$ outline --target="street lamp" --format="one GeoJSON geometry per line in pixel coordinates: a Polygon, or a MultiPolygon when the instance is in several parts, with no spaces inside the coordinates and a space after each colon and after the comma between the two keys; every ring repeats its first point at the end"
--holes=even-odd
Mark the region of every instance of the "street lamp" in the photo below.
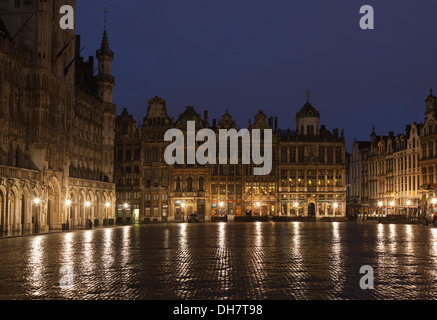
{"type": "Polygon", "coordinates": [[[105,211],[106,219],[108,219],[108,210],[111,205],[109,202],[106,202],[105,205],[105,211]]]}
{"type": "Polygon", "coordinates": [[[390,205],[392,208],[393,215],[395,212],[395,207],[394,209],[395,205],[395,203],[396,202],[392,201],[391,200],[390,205]]]}
{"type": "Polygon", "coordinates": [[[299,203],[297,202],[294,203],[295,210],[295,214],[297,217],[298,213],[299,203]]]}
{"type": "Polygon", "coordinates": [[[35,225],[35,233],[38,233],[39,231],[38,218],[39,212],[39,208],[40,200],[39,198],[35,198],[33,202],[36,206],[37,211],[36,209],[35,225]]]}
{"type": "Polygon", "coordinates": [[[333,205],[334,209],[334,217],[336,214],[336,210],[338,207],[338,203],[334,203],[333,205]]]}
{"type": "Polygon", "coordinates": [[[127,219],[127,215],[126,212],[129,207],[129,204],[128,203],[124,203],[123,206],[123,213],[124,211],[123,218],[123,224],[126,224],[127,219]]]}

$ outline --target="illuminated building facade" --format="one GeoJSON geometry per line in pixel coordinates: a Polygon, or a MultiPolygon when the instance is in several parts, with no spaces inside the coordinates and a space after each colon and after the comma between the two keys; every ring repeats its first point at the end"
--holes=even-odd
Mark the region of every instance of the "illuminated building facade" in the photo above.
{"type": "MultiPolygon", "coordinates": [[[[156,97],[149,101],[148,113],[139,126],[126,110],[117,117],[116,152],[116,172],[125,172],[122,167],[126,165],[126,150],[140,147],[141,165],[135,172],[140,172],[138,180],[140,187],[126,176],[117,181],[118,205],[139,203],[139,222],[185,221],[190,214],[197,213],[201,220],[211,221],[225,216],[231,218],[249,215],[254,216],[302,216],[320,219],[327,217],[334,218],[344,218],[346,214],[346,185],[345,141],[343,134],[336,129],[331,133],[324,125],[320,126],[320,113],[308,102],[297,114],[296,119],[297,131],[279,130],[276,118],[269,117],[261,110],[255,115],[254,120],[249,122],[248,131],[272,129],[272,171],[266,175],[254,175],[255,163],[243,164],[241,139],[239,145],[239,164],[212,164],[180,164],[168,165],[164,160],[164,153],[170,142],[163,141],[166,131],[173,128],[179,129],[186,134],[187,122],[195,122],[196,131],[207,128],[213,130],[218,138],[220,129],[240,129],[227,110],[218,121],[214,120],[210,123],[207,111],[202,118],[191,105],[175,120],[167,115],[166,103],[163,99],[156,97]],[[126,141],[130,141],[130,147],[126,149],[126,141]],[[128,129],[122,127],[121,123],[126,123],[128,129]],[[137,141],[141,135],[141,143],[137,141]]],[[[139,158],[135,158],[135,151],[131,151],[128,158],[134,157],[137,165],[139,158]]]]}
{"type": "Polygon", "coordinates": [[[116,107],[112,102],[112,90],[115,81],[111,74],[111,62],[114,54],[109,48],[107,34],[105,30],[100,48],[97,52],[98,74],[94,75],[93,58],[86,62],[80,55],[80,38],[71,30],[60,30],[59,25],[59,8],[67,3],[75,8],[75,1],[7,1],[0,2],[0,85],[0,195],[0,232],[21,234],[59,230],[64,227],[77,228],[86,226],[89,219],[95,225],[100,225],[114,218],[115,186],[112,182],[114,165],[113,160],[115,132],[114,120],[116,107]]]}
{"type": "Polygon", "coordinates": [[[435,197],[437,153],[436,99],[431,92],[426,100],[425,125],[414,123],[407,125],[405,133],[397,135],[391,132],[386,136],[376,135],[374,127],[369,141],[353,141],[350,168],[351,197],[348,202],[352,214],[390,214],[416,216],[423,212],[428,206],[433,205],[432,201],[435,197]]]}

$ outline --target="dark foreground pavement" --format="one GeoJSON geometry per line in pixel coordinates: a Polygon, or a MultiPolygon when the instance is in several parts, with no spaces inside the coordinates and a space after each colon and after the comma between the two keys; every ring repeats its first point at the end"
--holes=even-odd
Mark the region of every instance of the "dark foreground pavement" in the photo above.
{"type": "Polygon", "coordinates": [[[437,299],[437,228],[418,225],[391,225],[356,223],[311,223],[305,222],[271,223],[255,222],[247,223],[170,224],[132,226],[71,232],[25,237],[0,239],[0,299],[228,299],[239,300],[256,299],[437,299]],[[359,285],[362,275],[359,269],[364,265],[370,265],[374,271],[374,290],[362,290],[359,285]]]}

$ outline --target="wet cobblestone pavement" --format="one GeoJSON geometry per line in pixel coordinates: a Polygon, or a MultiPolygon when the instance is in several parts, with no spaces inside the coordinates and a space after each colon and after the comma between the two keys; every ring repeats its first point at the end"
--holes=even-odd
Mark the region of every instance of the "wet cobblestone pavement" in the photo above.
{"type": "Polygon", "coordinates": [[[232,299],[244,300],[253,299],[437,299],[437,228],[418,225],[385,225],[358,223],[259,223],[158,224],[100,229],[26,237],[0,239],[0,299],[232,299]],[[371,265],[374,269],[374,290],[360,290],[359,281],[362,276],[359,272],[362,265],[371,265]],[[64,288],[60,287],[60,282],[65,273],[60,269],[67,266],[73,269],[73,286],[64,288]]]}

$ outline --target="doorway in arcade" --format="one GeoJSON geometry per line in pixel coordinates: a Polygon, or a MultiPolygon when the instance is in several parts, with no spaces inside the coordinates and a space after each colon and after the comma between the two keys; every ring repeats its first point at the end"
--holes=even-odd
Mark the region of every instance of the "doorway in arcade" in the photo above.
{"type": "Polygon", "coordinates": [[[180,201],[175,203],[174,212],[174,220],[177,221],[182,221],[183,215],[182,209],[182,205],[180,201]]]}

